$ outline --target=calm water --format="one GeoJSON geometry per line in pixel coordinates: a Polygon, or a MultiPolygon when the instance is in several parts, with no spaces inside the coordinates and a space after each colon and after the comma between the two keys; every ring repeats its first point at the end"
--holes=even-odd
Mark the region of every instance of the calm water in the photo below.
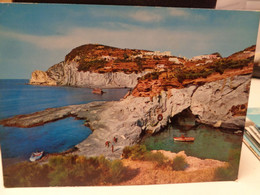
{"type": "Polygon", "coordinates": [[[228,161],[229,155],[231,150],[236,149],[240,149],[241,145],[241,136],[236,135],[229,133],[203,125],[200,125],[194,129],[183,131],[177,128],[170,126],[164,131],[154,136],[151,136],[143,140],[142,143],[145,144],[148,149],[152,150],[159,150],[161,149],[174,152],[176,153],[184,150],[187,155],[194,156],[205,159],[208,158],[220,160],[224,161],[228,161]],[[174,142],[172,137],[180,137],[182,134],[188,137],[195,137],[195,142],[174,142]]]}
{"type": "MultiPolygon", "coordinates": [[[[48,108],[87,103],[92,101],[119,100],[127,93],[127,89],[106,89],[103,95],[92,94],[92,90],[87,88],[57,87],[36,86],[26,85],[29,80],[0,80],[0,118],[6,118],[14,115],[31,113],[48,108]]],[[[18,159],[23,160],[28,158],[33,151],[38,150],[43,150],[50,153],[64,151],[79,143],[88,137],[91,132],[89,128],[83,126],[83,121],[72,118],[68,118],[54,122],[46,124],[42,126],[30,128],[22,128],[6,127],[0,126],[0,141],[3,160],[18,159]]],[[[171,126],[163,132],[155,136],[146,138],[143,142],[149,149],[162,149],[177,152],[185,150],[186,154],[196,156],[202,158],[210,158],[222,160],[228,160],[229,150],[240,148],[241,144],[241,136],[223,132],[203,125],[195,129],[187,131],[182,131],[171,126]],[[182,134],[195,137],[195,142],[191,143],[173,142],[173,136],[179,136],[182,134]]]]}
{"type": "MultiPolygon", "coordinates": [[[[70,105],[87,103],[93,101],[118,100],[124,96],[127,92],[127,89],[105,89],[105,93],[101,96],[101,95],[92,94],[92,90],[87,88],[58,87],[36,86],[26,85],[29,80],[0,80],[0,119],[10,117],[19,114],[27,114],[48,108],[65,106],[70,105]]],[[[0,140],[2,155],[3,159],[9,159],[13,158],[18,159],[27,159],[34,150],[43,150],[50,153],[57,152],[61,152],[66,150],[77,144],[87,138],[91,132],[91,130],[83,125],[83,121],[72,118],[67,118],[62,120],[46,124],[42,126],[30,128],[22,128],[6,127],[0,126],[0,140]]]]}

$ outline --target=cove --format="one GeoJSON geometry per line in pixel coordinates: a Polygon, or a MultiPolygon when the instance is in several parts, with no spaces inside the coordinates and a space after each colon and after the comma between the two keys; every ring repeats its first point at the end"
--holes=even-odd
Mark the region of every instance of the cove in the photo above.
{"type": "Polygon", "coordinates": [[[150,150],[164,150],[173,152],[177,153],[181,151],[185,151],[186,155],[193,156],[204,159],[214,159],[224,161],[228,161],[232,154],[232,150],[240,149],[242,140],[242,135],[236,135],[230,132],[215,128],[205,125],[199,125],[188,130],[184,130],[170,123],[167,128],[163,131],[155,135],[146,136],[142,139],[141,144],[143,144],[150,150]],[[189,137],[195,137],[195,142],[177,142],[173,141],[173,137],[178,137],[182,135],[189,137]]]}

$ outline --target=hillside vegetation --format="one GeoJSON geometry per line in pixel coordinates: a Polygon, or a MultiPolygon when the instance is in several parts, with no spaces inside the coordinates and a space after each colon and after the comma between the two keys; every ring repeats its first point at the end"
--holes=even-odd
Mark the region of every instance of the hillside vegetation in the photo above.
{"type": "Polygon", "coordinates": [[[47,163],[28,162],[24,162],[9,166],[4,171],[4,183],[6,187],[33,187],[56,186],[82,186],[105,185],[132,185],[141,184],[176,183],[194,182],[224,180],[236,180],[240,152],[236,151],[231,151],[231,155],[230,163],[225,164],[219,161],[214,164],[209,165],[210,160],[204,163],[207,167],[203,167],[203,160],[198,159],[168,152],[168,156],[160,151],[149,151],[142,145],[126,146],[123,152],[123,159],[109,160],[102,156],[88,158],[83,156],[72,155],[51,157],[47,163]],[[193,163],[198,165],[194,167],[193,163]],[[195,167],[199,165],[199,169],[195,167]]]}
{"type": "Polygon", "coordinates": [[[73,49],[65,58],[65,62],[77,62],[78,66],[77,67],[78,71],[102,73],[115,72],[123,72],[127,74],[144,72],[148,72],[143,77],[139,78],[138,83],[134,89],[132,95],[137,96],[144,97],[157,95],[159,93],[163,90],[167,91],[168,89],[175,88],[182,88],[190,84],[202,84],[208,82],[214,81],[228,77],[244,74],[249,74],[252,72],[254,56],[255,46],[249,47],[242,51],[237,52],[223,59],[219,53],[197,56],[190,59],[183,57],[177,57],[170,54],[170,52],[164,52],[135,49],[123,49],[97,44],[87,44],[73,49]]]}

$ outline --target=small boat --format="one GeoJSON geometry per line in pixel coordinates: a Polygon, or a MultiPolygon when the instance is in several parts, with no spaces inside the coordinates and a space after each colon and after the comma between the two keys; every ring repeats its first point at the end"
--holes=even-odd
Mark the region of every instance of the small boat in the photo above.
{"type": "Polygon", "coordinates": [[[29,160],[32,162],[36,161],[42,158],[44,151],[40,151],[42,152],[33,152],[30,157],[29,160]]]}
{"type": "Polygon", "coordinates": [[[92,90],[92,93],[102,95],[104,92],[103,93],[102,89],[98,88],[96,88],[92,90]]]}
{"type": "Polygon", "coordinates": [[[182,135],[181,137],[173,137],[174,142],[175,141],[184,142],[192,142],[196,139],[193,137],[186,137],[182,135]]]}

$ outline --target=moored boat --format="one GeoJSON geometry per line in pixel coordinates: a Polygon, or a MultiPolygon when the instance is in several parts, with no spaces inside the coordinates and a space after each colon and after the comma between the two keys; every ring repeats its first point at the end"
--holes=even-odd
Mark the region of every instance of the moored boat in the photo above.
{"type": "Polygon", "coordinates": [[[193,137],[186,137],[182,135],[181,137],[173,137],[174,142],[175,141],[186,142],[192,142],[196,139],[193,137]]]}
{"type": "Polygon", "coordinates": [[[30,157],[29,160],[32,162],[36,161],[42,158],[44,152],[42,151],[40,152],[33,152],[30,157]]]}
{"type": "Polygon", "coordinates": [[[96,88],[92,90],[92,93],[102,95],[104,92],[103,93],[102,89],[98,88],[96,88]]]}

